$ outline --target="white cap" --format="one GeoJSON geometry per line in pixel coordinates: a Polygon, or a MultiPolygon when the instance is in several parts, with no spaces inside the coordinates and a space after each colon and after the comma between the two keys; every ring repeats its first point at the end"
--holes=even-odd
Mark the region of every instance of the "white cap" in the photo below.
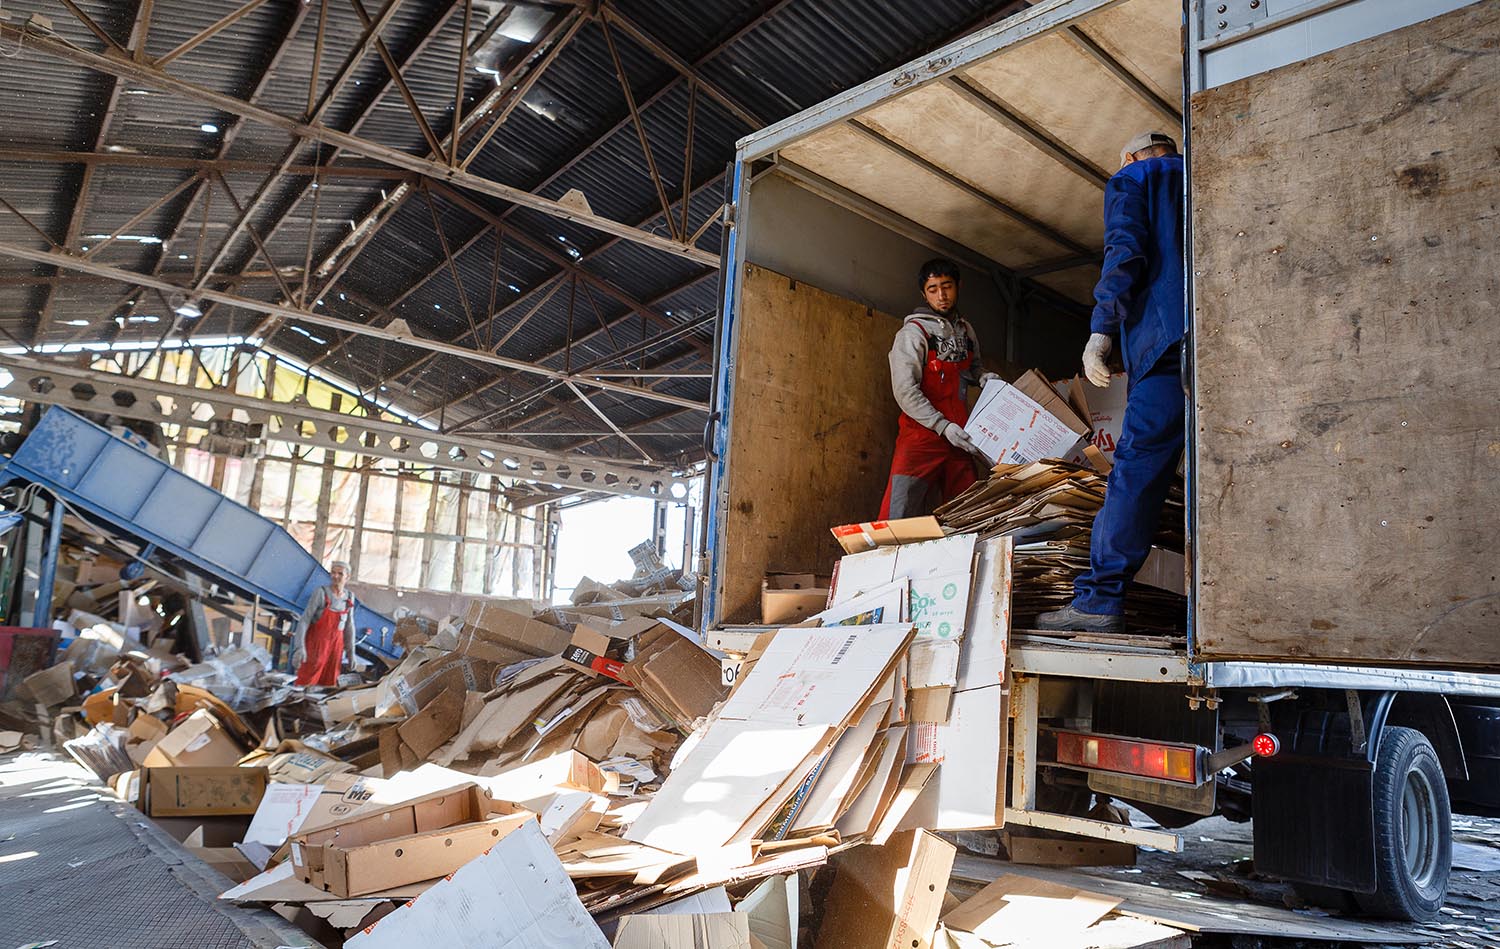
{"type": "Polygon", "coordinates": [[[348,562],[341,560],[333,560],[330,565],[330,569],[337,567],[342,567],[347,572],[353,570],[348,562]]]}
{"type": "Polygon", "coordinates": [[[1174,152],[1178,150],[1176,142],[1170,135],[1159,131],[1146,131],[1138,134],[1129,140],[1122,149],[1120,158],[1122,166],[1135,153],[1156,146],[1166,146],[1171,148],[1174,152]]]}

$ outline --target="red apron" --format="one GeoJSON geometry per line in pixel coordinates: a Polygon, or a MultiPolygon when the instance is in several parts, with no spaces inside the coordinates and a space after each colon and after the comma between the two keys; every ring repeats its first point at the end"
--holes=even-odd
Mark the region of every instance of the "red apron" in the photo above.
{"type": "Polygon", "coordinates": [[[352,599],[346,595],[345,601],[346,607],[343,611],[332,611],[329,594],[324,590],[325,606],[319,618],[308,627],[304,642],[307,658],[298,669],[295,684],[299,685],[336,686],[345,646],[344,635],[344,619],[352,605],[352,599]]]}
{"type": "MultiPolygon", "coordinates": [[[[898,432],[887,490],[881,506],[881,520],[891,517],[892,491],[902,489],[895,479],[899,477],[916,479],[930,488],[934,483],[940,487],[941,501],[949,500],[977,481],[972,456],[967,452],[952,445],[947,439],[917,422],[902,412],[898,424],[898,432]]],[[[972,364],[972,353],[959,362],[940,359],[930,337],[920,390],[948,421],[961,426],[968,421],[969,409],[964,396],[962,374],[972,364]]]]}

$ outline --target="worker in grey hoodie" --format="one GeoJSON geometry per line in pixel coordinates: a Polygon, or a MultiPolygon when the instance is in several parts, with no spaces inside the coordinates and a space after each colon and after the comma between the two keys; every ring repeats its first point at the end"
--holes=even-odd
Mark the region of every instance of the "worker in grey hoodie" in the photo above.
{"type": "Polygon", "coordinates": [[[935,259],[922,264],[917,281],[925,303],[906,317],[888,355],[893,393],[901,413],[891,472],[880,515],[882,520],[929,514],[928,495],[936,488],[941,501],[950,499],[975,482],[975,459],[984,460],[963,428],[968,419],[967,385],[982,386],[997,374],[981,372],[978,342],[972,327],[958,312],[960,273],[952,260],[935,259]]]}

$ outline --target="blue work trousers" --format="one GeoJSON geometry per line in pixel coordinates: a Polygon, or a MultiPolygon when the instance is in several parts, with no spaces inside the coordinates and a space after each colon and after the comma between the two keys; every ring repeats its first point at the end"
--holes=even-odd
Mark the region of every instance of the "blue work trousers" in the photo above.
{"type": "Polygon", "coordinates": [[[1180,346],[1173,345],[1143,377],[1131,380],[1122,429],[1108,481],[1105,501],[1093,524],[1089,570],[1076,579],[1074,607],[1091,614],[1123,615],[1126,587],[1147,558],[1184,444],[1185,407],[1179,372],[1180,346]]]}

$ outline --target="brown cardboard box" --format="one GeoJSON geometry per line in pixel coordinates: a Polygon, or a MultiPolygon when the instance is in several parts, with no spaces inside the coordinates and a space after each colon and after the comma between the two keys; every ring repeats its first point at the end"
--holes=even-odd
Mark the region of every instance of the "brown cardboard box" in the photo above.
{"type": "Polygon", "coordinates": [[[141,772],[138,805],[143,812],[154,817],[253,814],[258,807],[268,782],[267,769],[251,767],[146,767],[141,772]]]}
{"type": "Polygon", "coordinates": [[[635,657],[624,666],[620,677],[631,684],[680,731],[689,732],[695,721],[707,715],[727,694],[719,663],[712,655],[665,624],[655,624],[652,629],[635,636],[635,657]]]}
{"type": "Polygon", "coordinates": [[[761,622],[765,625],[779,625],[796,623],[826,608],[829,594],[829,582],[810,574],[768,574],[763,580],[761,598],[761,622]]]}
{"type": "Polygon", "coordinates": [[[538,657],[556,655],[567,646],[569,637],[566,631],[504,607],[479,601],[472,603],[466,615],[464,625],[483,640],[519,651],[529,656],[538,657]]]}
{"type": "Polygon", "coordinates": [[[836,864],[838,871],[829,895],[821,932],[837,933],[840,949],[924,949],[931,946],[956,852],[954,846],[927,831],[917,830],[896,834],[883,846],[860,846],[841,855],[836,864]]]}
{"type": "Polygon", "coordinates": [[[844,525],[831,528],[832,532],[846,553],[853,554],[881,547],[907,544],[943,538],[943,532],[934,516],[919,517],[844,525]]]}
{"type": "Polygon", "coordinates": [[[159,718],[141,711],[132,721],[127,730],[126,745],[126,752],[137,765],[144,764],[150,752],[160,740],[168,734],[168,728],[159,718]]]}
{"type": "Polygon", "coordinates": [[[234,766],[245,753],[244,748],[226,731],[213,714],[204,709],[199,709],[157,741],[141,763],[148,767],[197,767],[234,766]]]}
{"type": "Polygon", "coordinates": [[[446,876],[481,854],[517,825],[535,817],[530,813],[491,800],[476,784],[468,784],[428,794],[402,803],[370,811],[341,822],[303,830],[291,839],[291,858],[297,878],[346,898],[446,876]]]}
{"type": "Polygon", "coordinates": [[[67,702],[75,697],[76,691],[72,666],[65,661],[29,675],[23,680],[17,690],[19,696],[29,701],[49,707],[67,702]]]}
{"type": "Polygon", "coordinates": [[[619,680],[625,662],[607,657],[609,652],[620,648],[619,642],[611,635],[581,623],[575,630],[570,641],[560,655],[567,664],[586,672],[619,680]]]}

